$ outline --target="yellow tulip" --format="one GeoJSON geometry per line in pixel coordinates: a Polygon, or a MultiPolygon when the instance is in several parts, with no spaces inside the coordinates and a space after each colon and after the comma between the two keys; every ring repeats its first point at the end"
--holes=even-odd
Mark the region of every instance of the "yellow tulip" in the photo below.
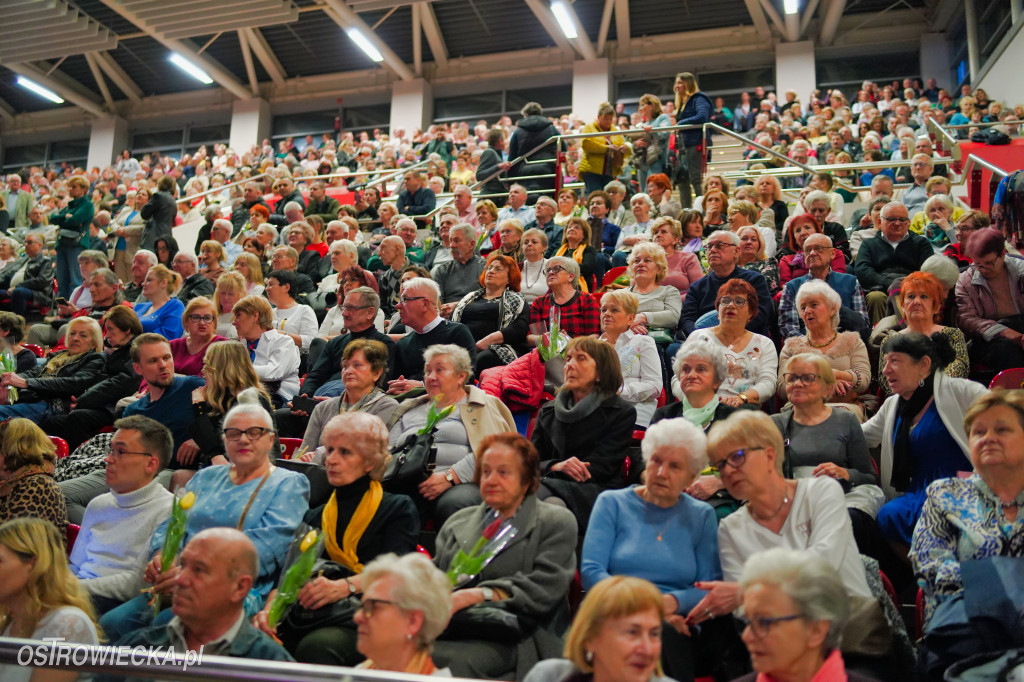
{"type": "Polygon", "coordinates": [[[310,530],[307,534],[302,541],[300,545],[300,551],[304,552],[317,541],[317,530],[310,530]]]}
{"type": "Polygon", "coordinates": [[[195,493],[190,491],[180,500],[179,505],[181,509],[186,510],[190,509],[194,504],[196,497],[195,493]]]}

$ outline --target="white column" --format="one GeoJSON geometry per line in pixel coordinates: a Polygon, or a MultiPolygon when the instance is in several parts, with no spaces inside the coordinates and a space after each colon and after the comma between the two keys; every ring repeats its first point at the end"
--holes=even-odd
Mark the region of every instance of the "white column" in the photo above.
{"type": "Polygon", "coordinates": [[[611,71],[608,59],[604,58],[591,61],[576,61],[573,65],[572,96],[572,111],[584,121],[589,122],[596,118],[599,105],[605,102],[611,103],[612,92],[611,71]]]}
{"type": "Polygon", "coordinates": [[[129,147],[128,123],[125,119],[113,116],[105,116],[94,119],[91,127],[90,140],[87,161],[87,168],[104,168],[111,165],[116,156],[124,149],[129,147]]]}
{"type": "Polygon", "coordinates": [[[1024,12],[1024,0],[1011,0],[1011,16],[1012,24],[1016,24],[1024,12]]]}
{"type": "Polygon", "coordinates": [[[981,66],[979,52],[977,26],[977,19],[974,0],[964,0],[964,11],[968,57],[969,73],[969,82],[974,87],[981,66]]]}
{"type": "Polygon", "coordinates": [[[414,130],[418,129],[425,132],[432,123],[433,119],[433,96],[432,85],[423,78],[410,80],[398,80],[393,83],[390,120],[390,129],[393,131],[400,128],[404,130],[407,136],[411,137],[414,130]]]}
{"type": "Polygon", "coordinates": [[[925,83],[930,78],[935,78],[938,87],[952,91],[951,78],[950,50],[948,41],[945,33],[923,33],[920,38],[920,64],[921,74],[925,83]]]}
{"type": "Polygon", "coordinates": [[[233,101],[229,140],[230,147],[238,154],[244,154],[252,145],[259,145],[263,139],[271,137],[271,119],[269,102],[261,97],[244,100],[240,99],[233,101]]]}
{"type": "MultiPolygon", "coordinates": [[[[781,103],[785,101],[784,93],[793,89],[797,94],[797,99],[806,106],[811,93],[816,87],[815,53],[813,40],[795,42],[781,42],[777,44],[775,49],[776,63],[776,73],[775,90],[781,103]]],[[[752,106],[757,107],[758,103],[753,101],[752,106]]]]}

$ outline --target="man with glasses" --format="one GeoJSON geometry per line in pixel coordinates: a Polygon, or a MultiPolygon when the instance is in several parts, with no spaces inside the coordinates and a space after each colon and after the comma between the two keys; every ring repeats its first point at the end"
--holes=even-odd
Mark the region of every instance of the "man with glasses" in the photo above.
{"type": "Polygon", "coordinates": [[[537,199],[534,209],[535,219],[528,223],[524,224],[524,232],[535,228],[544,232],[548,239],[548,247],[544,257],[552,257],[561,243],[563,235],[563,226],[554,223],[554,217],[558,210],[555,200],[547,196],[541,196],[537,199]]]}
{"type": "Polygon", "coordinates": [[[898,197],[907,208],[909,215],[913,215],[922,210],[929,197],[925,185],[933,173],[934,164],[930,155],[918,153],[912,157],[910,170],[914,185],[902,191],[902,195],[898,197]]]}
{"type": "Polygon", "coordinates": [[[406,281],[402,287],[398,307],[402,323],[411,331],[396,343],[393,355],[393,366],[390,373],[388,394],[397,395],[422,386],[424,370],[424,352],[430,346],[438,344],[453,344],[463,347],[469,352],[471,360],[475,362],[477,351],[476,343],[469,328],[462,324],[445,319],[438,314],[440,291],[436,282],[427,278],[417,277],[406,281]]]}
{"type": "Polygon", "coordinates": [[[296,285],[292,291],[293,297],[300,303],[305,303],[307,295],[312,293],[316,290],[316,286],[308,275],[298,271],[299,254],[292,246],[279,246],[274,248],[271,258],[271,270],[283,270],[292,272],[296,277],[296,285]]]}
{"type": "Polygon", "coordinates": [[[182,277],[182,285],[177,295],[178,299],[187,304],[192,299],[199,296],[213,297],[215,289],[215,284],[199,272],[198,260],[195,254],[179,251],[175,256],[172,262],[172,269],[182,277]]]}
{"type": "Polygon", "coordinates": [[[803,284],[812,280],[822,280],[839,294],[844,311],[840,310],[840,327],[846,328],[843,323],[858,322],[857,328],[867,328],[869,317],[863,292],[856,277],[850,274],[834,272],[830,266],[835,250],[829,237],[823,234],[818,233],[808,236],[803,247],[804,261],[808,268],[808,273],[787,283],[783,290],[779,305],[780,329],[783,339],[804,334],[805,328],[796,305],[797,292],[803,284]]]}
{"type": "Polygon", "coordinates": [[[882,207],[881,214],[881,228],[874,238],[866,239],[859,248],[854,273],[865,291],[870,325],[874,325],[887,314],[888,297],[894,284],[905,276],[920,269],[925,260],[934,253],[930,242],[923,236],[908,231],[910,221],[907,206],[894,200],[882,207]]]}
{"type": "Polygon", "coordinates": [[[44,241],[41,233],[29,233],[24,240],[25,253],[0,271],[0,300],[7,299],[7,303],[2,306],[6,309],[24,317],[29,301],[40,306],[50,305],[53,291],[54,264],[44,253],[44,241]]]}
{"type": "Polygon", "coordinates": [[[708,255],[709,273],[691,284],[686,296],[679,319],[677,337],[680,341],[693,332],[697,321],[703,314],[716,310],[716,299],[719,288],[729,279],[741,279],[754,286],[758,299],[758,311],[747,324],[748,331],[770,337],[770,320],[774,312],[771,296],[764,276],[760,273],[738,267],[740,239],[735,233],[719,229],[708,237],[706,249],[708,255]]]}
{"type": "Polygon", "coordinates": [[[84,512],[79,537],[70,556],[70,568],[91,598],[98,616],[136,596],[144,585],[141,577],[149,556],[149,543],[157,526],[169,515],[171,494],[156,477],[170,461],[173,442],[170,431],[163,425],[149,418],[137,415],[118,420],[102,474],[110,491],[91,500],[84,512]]]}
{"type": "Polygon", "coordinates": [[[808,193],[804,200],[804,205],[807,211],[817,222],[821,226],[823,234],[827,235],[830,239],[834,248],[842,252],[848,264],[852,261],[850,249],[850,243],[846,231],[840,223],[829,221],[828,217],[832,211],[831,202],[828,194],[820,190],[815,190],[808,193]]]}

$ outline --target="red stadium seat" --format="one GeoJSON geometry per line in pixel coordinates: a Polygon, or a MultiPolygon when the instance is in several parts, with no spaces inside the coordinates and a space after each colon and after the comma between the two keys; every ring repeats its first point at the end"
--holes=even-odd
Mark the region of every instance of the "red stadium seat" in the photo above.
{"type": "Polygon", "coordinates": [[[989,387],[991,389],[1020,389],[1024,388],[1024,368],[1013,368],[999,372],[991,381],[989,387]]]}
{"type": "Polygon", "coordinates": [[[69,557],[81,529],[79,525],[69,523],[66,528],[66,532],[67,552],[69,557]]]}
{"type": "Polygon", "coordinates": [[[42,347],[36,344],[31,344],[25,343],[21,346],[30,350],[35,354],[38,359],[44,357],[44,351],[42,347]]]}
{"type": "Polygon", "coordinates": [[[49,436],[50,439],[56,447],[56,456],[58,460],[66,457],[70,454],[67,442],[62,438],[55,436],[49,436]]]}
{"type": "Polygon", "coordinates": [[[604,275],[601,286],[604,287],[609,285],[626,272],[627,268],[626,266],[619,266],[609,269],[604,275]]]}
{"type": "Polygon", "coordinates": [[[285,459],[291,459],[294,454],[301,445],[302,440],[298,438],[280,438],[282,449],[282,457],[285,459]]]}
{"type": "Polygon", "coordinates": [[[428,559],[432,559],[430,552],[423,546],[418,544],[416,550],[417,552],[425,555],[428,559]]]}
{"type": "Polygon", "coordinates": [[[915,623],[916,625],[915,640],[920,640],[923,636],[923,631],[925,620],[925,602],[923,590],[919,588],[916,596],[915,605],[915,623]]]}

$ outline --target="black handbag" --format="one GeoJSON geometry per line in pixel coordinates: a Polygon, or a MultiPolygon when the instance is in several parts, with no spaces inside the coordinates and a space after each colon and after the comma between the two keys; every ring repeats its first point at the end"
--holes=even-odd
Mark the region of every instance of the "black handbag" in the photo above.
{"type": "MultiPolygon", "coordinates": [[[[350,596],[335,602],[330,603],[318,609],[308,609],[295,602],[287,611],[277,626],[277,633],[283,641],[296,643],[312,632],[326,627],[355,628],[354,619],[355,612],[361,607],[361,599],[355,596],[350,596]]],[[[336,562],[321,558],[314,565],[312,576],[319,576],[332,580],[341,580],[355,575],[349,570],[336,562]]]]}
{"type": "Polygon", "coordinates": [[[529,635],[529,629],[525,629],[518,616],[510,612],[497,603],[479,603],[461,610],[452,615],[447,627],[439,639],[458,641],[475,640],[492,641],[506,643],[517,643],[529,635]]]}
{"type": "Polygon", "coordinates": [[[415,499],[419,484],[426,480],[433,472],[436,465],[435,427],[427,434],[410,434],[392,454],[392,458],[385,472],[382,483],[384,490],[391,493],[408,495],[415,499]]]}

